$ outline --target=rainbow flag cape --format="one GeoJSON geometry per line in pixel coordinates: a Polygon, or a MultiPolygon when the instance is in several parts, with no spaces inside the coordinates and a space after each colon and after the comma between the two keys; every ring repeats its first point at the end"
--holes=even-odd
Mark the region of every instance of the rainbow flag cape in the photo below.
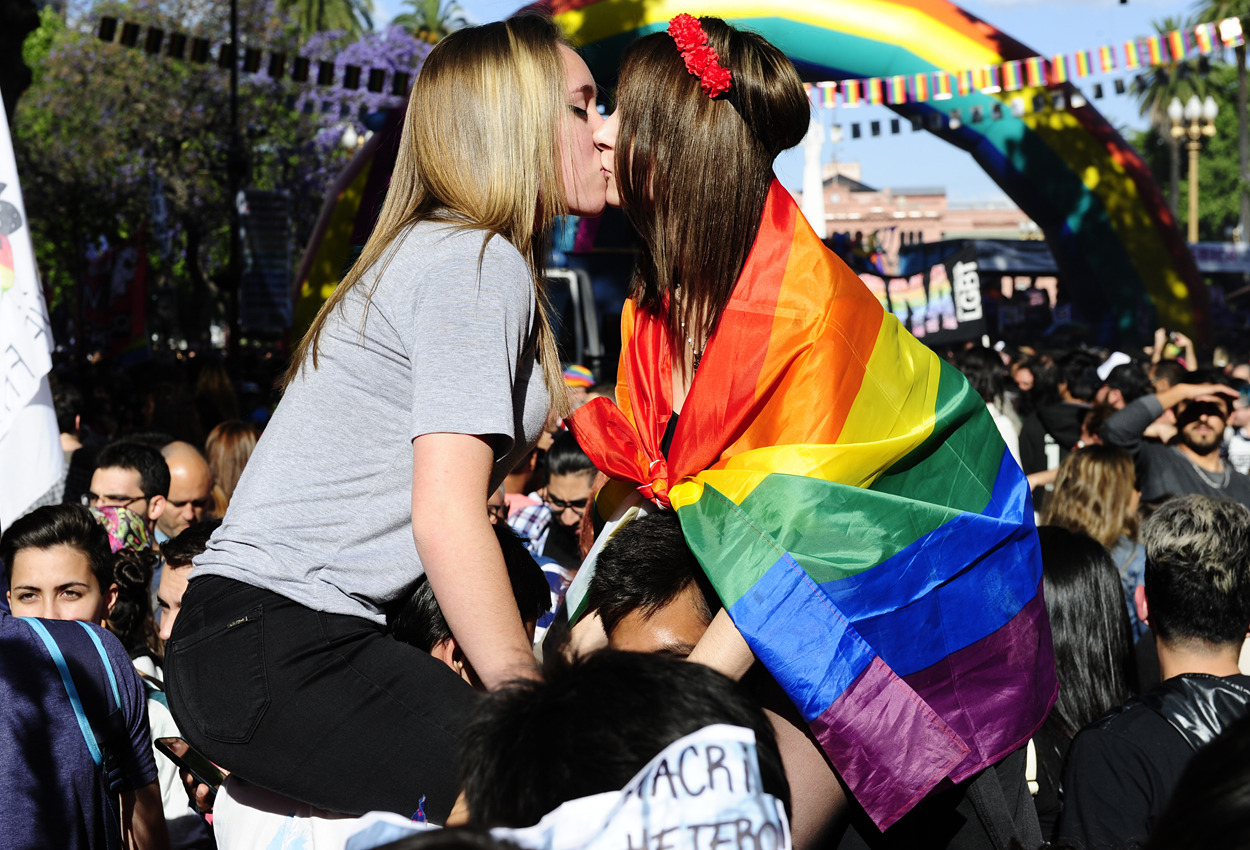
{"type": "Polygon", "coordinates": [[[1041,567],[1028,484],[999,436],[985,405],[959,372],[915,339],[809,227],[789,194],[774,180],[756,242],[695,375],[666,456],[659,449],[672,415],[671,344],[663,319],[625,303],[616,405],[604,397],[587,403],[569,420],[576,437],[600,470],[615,479],[599,497],[620,504],[620,487],[676,509],[687,541],[755,655],[785,689],[858,801],[883,830],[904,814],[944,777],[959,782],[1023,745],[1043,721],[1057,692],[1049,625],[1040,588],[1041,567]]]}

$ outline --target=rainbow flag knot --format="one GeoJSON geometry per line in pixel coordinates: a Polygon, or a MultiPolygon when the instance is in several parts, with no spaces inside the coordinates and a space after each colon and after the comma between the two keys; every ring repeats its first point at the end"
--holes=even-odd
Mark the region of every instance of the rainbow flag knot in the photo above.
{"type": "Polygon", "coordinates": [[[569,420],[580,444],[615,484],[654,493],[651,470],[660,463],[668,488],[663,500],[676,510],[687,541],[748,644],[788,694],[858,801],[881,829],[895,822],[942,780],[962,781],[1023,745],[1045,718],[1057,691],[1029,488],[982,402],[961,375],[908,333],[856,276],[811,231],[786,190],[773,183],[757,240],[690,389],[666,457],[658,450],[673,411],[667,373],[672,351],[664,320],[626,302],[616,407],[607,399],[592,400],[569,420]]]}

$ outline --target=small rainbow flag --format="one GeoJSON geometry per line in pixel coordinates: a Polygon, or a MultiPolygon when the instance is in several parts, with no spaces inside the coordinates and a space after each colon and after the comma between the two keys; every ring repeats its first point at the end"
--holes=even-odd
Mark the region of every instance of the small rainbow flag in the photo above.
{"type": "Polygon", "coordinates": [[[1194,33],[1195,39],[1198,50],[1203,54],[1209,54],[1213,51],[1216,34],[1216,26],[1212,23],[1205,23],[1197,26],[1194,33]]]}
{"type": "Polygon", "coordinates": [[[1239,46],[1245,43],[1243,28],[1240,19],[1234,17],[1225,19],[1219,22],[1219,31],[1221,40],[1225,47],[1234,47],[1239,46]]]}
{"type": "Polygon", "coordinates": [[[1159,35],[1152,35],[1145,38],[1147,57],[1149,65],[1159,65],[1164,63],[1163,50],[1163,46],[1159,35]]]}
{"type": "Polygon", "coordinates": [[[870,78],[867,82],[867,99],[870,105],[879,105],[884,103],[884,89],[883,80],[879,78],[870,78]]]}
{"type": "Polygon", "coordinates": [[[1068,82],[1070,78],[1068,59],[1066,55],[1060,54],[1052,57],[1049,64],[1050,70],[1049,77],[1051,84],[1060,84],[1068,82]]]}
{"type": "Polygon", "coordinates": [[[1081,50],[1076,52],[1074,56],[1076,76],[1082,78],[1089,76],[1091,72],[1090,52],[1087,50],[1081,50]]]}
{"type": "Polygon", "coordinates": [[[1116,66],[1116,61],[1113,47],[1109,46],[1101,46],[1098,51],[1099,61],[1099,68],[1102,73],[1109,73],[1115,70],[1116,66]]]}
{"type": "Polygon", "coordinates": [[[1002,65],[1002,87],[1004,91],[1011,92],[1021,89],[1023,86],[1020,61],[1010,61],[1002,65]]]}
{"type": "Polygon", "coordinates": [[[955,75],[959,95],[965,96],[971,93],[974,88],[973,72],[971,70],[955,71],[955,75]]]}
{"type": "Polygon", "coordinates": [[[841,82],[844,104],[847,107],[856,107],[860,106],[862,97],[862,82],[859,80],[847,80],[841,82]]]}
{"type": "Polygon", "coordinates": [[[822,101],[822,105],[826,108],[836,108],[836,84],[833,82],[821,82],[819,85],[822,101]]]}
{"type": "Polygon", "coordinates": [[[1173,30],[1167,36],[1167,41],[1172,61],[1178,61],[1182,60],[1188,55],[1189,40],[1186,32],[1179,30],[1173,30]]]}
{"type": "Polygon", "coordinates": [[[897,75],[890,78],[889,85],[889,104],[904,104],[908,102],[908,92],[907,77],[902,75],[897,75]]]}
{"type": "Polygon", "coordinates": [[[930,97],[930,89],[929,74],[925,73],[919,73],[912,76],[911,97],[916,102],[927,102],[930,97]]]}
{"type": "Polygon", "coordinates": [[[1025,67],[1027,84],[1031,87],[1047,86],[1046,62],[1041,56],[1034,56],[1025,59],[1025,67]]]}
{"type": "Polygon", "coordinates": [[[1125,41],[1123,49],[1125,60],[1125,66],[1126,70],[1138,69],[1141,65],[1139,54],[1138,45],[1136,40],[1125,41]]]}
{"type": "Polygon", "coordinates": [[[938,71],[933,73],[933,100],[942,100],[949,99],[953,96],[952,91],[951,75],[945,71],[938,71]]]}
{"type": "Polygon", "coordinates": [[[984,69],[983,81],[980,90],[985,93],[996,93],[1002,91],[1001,65],[990,65],[984,69]]]}
{"type": "Polygon", "coordinates": [[[1005,447],[984,403],[959,372],[914,338],[841,260],[820,242],[785,189],[774,181],[767,198],[757,239],[714,331],[679,418],[674,418],[669,375],[673,349],[665,317],[625,302],[616,401],[593,399],[569,420],[577,441],[612,482],[598,494],[598,509],[633,491],[676,510],[684,536],[749,647],[787,693],[867,814],[884,830],[944,779],[960,782],[1025,743],[1043,721],[1057,693],[1050,628],[1041,591],[1041,562],[1027,480],[1005,447]],[[670,422],[675,425],[667,454],[660,448],[670,422]]]}

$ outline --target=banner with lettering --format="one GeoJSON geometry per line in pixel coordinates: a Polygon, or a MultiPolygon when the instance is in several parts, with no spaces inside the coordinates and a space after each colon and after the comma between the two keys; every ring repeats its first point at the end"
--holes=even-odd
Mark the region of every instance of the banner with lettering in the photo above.
{"type": "Polygon", "coordinates": [[[859,275],[887,311],[892,312],[915,337],[930,346],[948,345],[979,338],[987,332],[981,293],[976,247],[970,243],[922,271],[903,276],[893,277],[864,272],[859,275]]]}

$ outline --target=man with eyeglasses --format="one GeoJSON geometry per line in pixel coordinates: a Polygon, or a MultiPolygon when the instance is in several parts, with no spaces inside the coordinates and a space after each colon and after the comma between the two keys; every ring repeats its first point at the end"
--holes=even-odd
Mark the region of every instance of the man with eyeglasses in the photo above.
{"type": "Polygon", "coordinates": [[[517,534],[523,538],[532,553],[555,561],[568,570],[577,571],[581,561],[577,531],[588,500],[592,494],[592,487],[597,471],[590,459],[582,450],[570,432],[560,431],[547,454],[548,483],[533,494],[541,503],[524,508],[508,519],[509,524],[517,534]]]}
{"type": "Polygon", "coordinates": [[[1142,501],[1148,502],[1168,496],[1193,494],[1232,499],[1250,508],[1250,478],[1238,472],[1220,456],[1225,431],[1230,415],[1231,400],[1239,393],[1223,383],[1181,383],[1134,401],[1107,419],[1100,432],[1105,443],[1128,450],[1136,461],[1142,501]],[[1175,411],[1178,433],[1170,446],[1144,439],[1143,431],[1169,408],[1175,411]]]}
{"type": "Polygon", "coordinates": [[[176,537],[191,523],[202,521],[212,503],[212,476],[205,458],[192,444],[175,440],[163,447],[161,453],[168,467],[170,479],[167,503],[164,510],[156,520],[156,537],[159,544],[176,537]]]}
{"type": "Polygon", "coordinates": [[[136,442],[120,441],[105,446],[99,453],[86,501],[92,507],[126,507],[143,517],[151,530],[164,512],[170,488],[170,472],[165,460],[156,449],[136,442]]]}

